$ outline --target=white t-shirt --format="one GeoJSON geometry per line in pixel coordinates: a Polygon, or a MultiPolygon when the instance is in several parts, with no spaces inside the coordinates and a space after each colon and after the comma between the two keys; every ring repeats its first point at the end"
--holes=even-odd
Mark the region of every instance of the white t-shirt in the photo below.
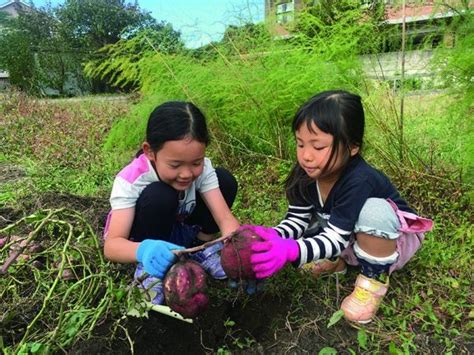
{"type": "MultiPolygon", "coordinates": [[[[154,182],[160,181],[149,159],[143,154],[141,154],[119,172],[114,181],[110,198],[110,202],[112,210],[134,207],[138,198],[145,187],[154,182]]],[[[201,175],[193,182],[189,188],[184,191],[184,196],[179,200],[178,215],[183,216],[189,215],[193,210],[196,204],[196,191],[203,193],[219,187],[218,180],[210,159],[205,158],[203,171],[201,175]]]]}

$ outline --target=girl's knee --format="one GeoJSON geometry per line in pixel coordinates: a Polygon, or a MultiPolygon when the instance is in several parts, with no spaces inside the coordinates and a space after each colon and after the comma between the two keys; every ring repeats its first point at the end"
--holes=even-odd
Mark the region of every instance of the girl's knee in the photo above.
{"type": "Polygon", "coordinates": [[[174,210],[178,207],[178,192],[167,184],[159,181],[147,185],[140,195],[137,201],[136,208],[144,208],[153,210],[170,209],[170,208],[174,210]]]}
{"type": "Polygon", "coordinates": [[[393,254],[397,248],[397,239],[387,239],[372,235],[364,233],[356,233],[356,241],[354,244],[354,250],[357,256],[356,248],[361,249],[371,255],[379,257],[382,257],[393,254]]]}
{"type": "Polygon", "coordinates": [[[237,181],[233,175],[227,170],[221,167],[218,167],[215,169],[219,184],[219,187],[229,207],[231,207],[235,199],[237,193],[238,187],[237,181]]]}
{"type": "Polygon", "coordinates": [[[392,240],[398,238],[400,234],[399,232],[400,224],[398,217],[393,209],[387,200],[379,198],[369,198],[365,203],[360,213],[354,229],[357,237],[362,236],[363,239],[365,235],[369,236],[392,240]]]}

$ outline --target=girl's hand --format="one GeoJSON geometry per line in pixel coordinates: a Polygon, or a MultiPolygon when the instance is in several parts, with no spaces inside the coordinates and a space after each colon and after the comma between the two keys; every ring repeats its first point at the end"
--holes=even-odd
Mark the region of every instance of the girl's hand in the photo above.
{"type": "Polygon", "coordinates": [[[278,236],[277,232],[271,228],[256,226],[255,231],[265,240],[261,242],[256,242],[252,244],[251,248],[254,253],[251,257],[251,261],[252,267],[258,279],[262,279],[270,277],[276,273],[287,264],[285,263],[295,261],[298,257],[300,252],[297,242],[292,239],[284,239],[278,236]]]}
{"type": "Polygon", "coordinates": [[[171,251],[174,250],[183,249],[183,247],[161,240],[146,239],[140,243],[136,253],[136,257],[137,261],[142,263],[145,271],[152,276],[163,279],[167,271],[176,260],[176,255],[171,251]]]}

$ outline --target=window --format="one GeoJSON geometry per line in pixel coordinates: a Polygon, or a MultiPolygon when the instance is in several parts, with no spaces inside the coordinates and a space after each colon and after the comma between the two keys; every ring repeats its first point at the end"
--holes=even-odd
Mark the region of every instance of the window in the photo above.
{"type": "Polygon", "coordinates": [[[286,14],[281,14],[277,15],[277,22],[280,24],[285,24],[293,21],[294,17],[293,13],[284,13],[286,14]]]}
{"type": "Polygon", "coordinates": [[[291,2],[284,3],[277,5],[277,9],[276,13],[279,14],[285,13],[288,12],[293,12],[294,10],[294,3],[293,1],[291,2]]]}

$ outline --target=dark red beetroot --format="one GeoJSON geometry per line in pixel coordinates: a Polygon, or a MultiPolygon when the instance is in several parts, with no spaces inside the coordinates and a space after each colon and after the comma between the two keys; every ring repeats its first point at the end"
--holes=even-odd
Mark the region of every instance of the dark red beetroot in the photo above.
{"type": "Polygon", "coordinates": [[[222,266],[228,277],[234,279],[253,280],[256,278],[250,262],[250,258],[252,254],[251,246],[254,242],[263,240],[259,237],[252,228],[242,228],[231,235],[231,237],[226,241],[222,250],[221,251],[221,260],[222,266]]]}
{"type": "Polygon", "coordinates": [[[206,272],[198,263],[190,260],[176,262],[167,273],[164,280],[164,292],[166,303],[172,310],[187,318],[193,318],[208,308],[208,297],[205,292],[206,288],[206,272]]]}

